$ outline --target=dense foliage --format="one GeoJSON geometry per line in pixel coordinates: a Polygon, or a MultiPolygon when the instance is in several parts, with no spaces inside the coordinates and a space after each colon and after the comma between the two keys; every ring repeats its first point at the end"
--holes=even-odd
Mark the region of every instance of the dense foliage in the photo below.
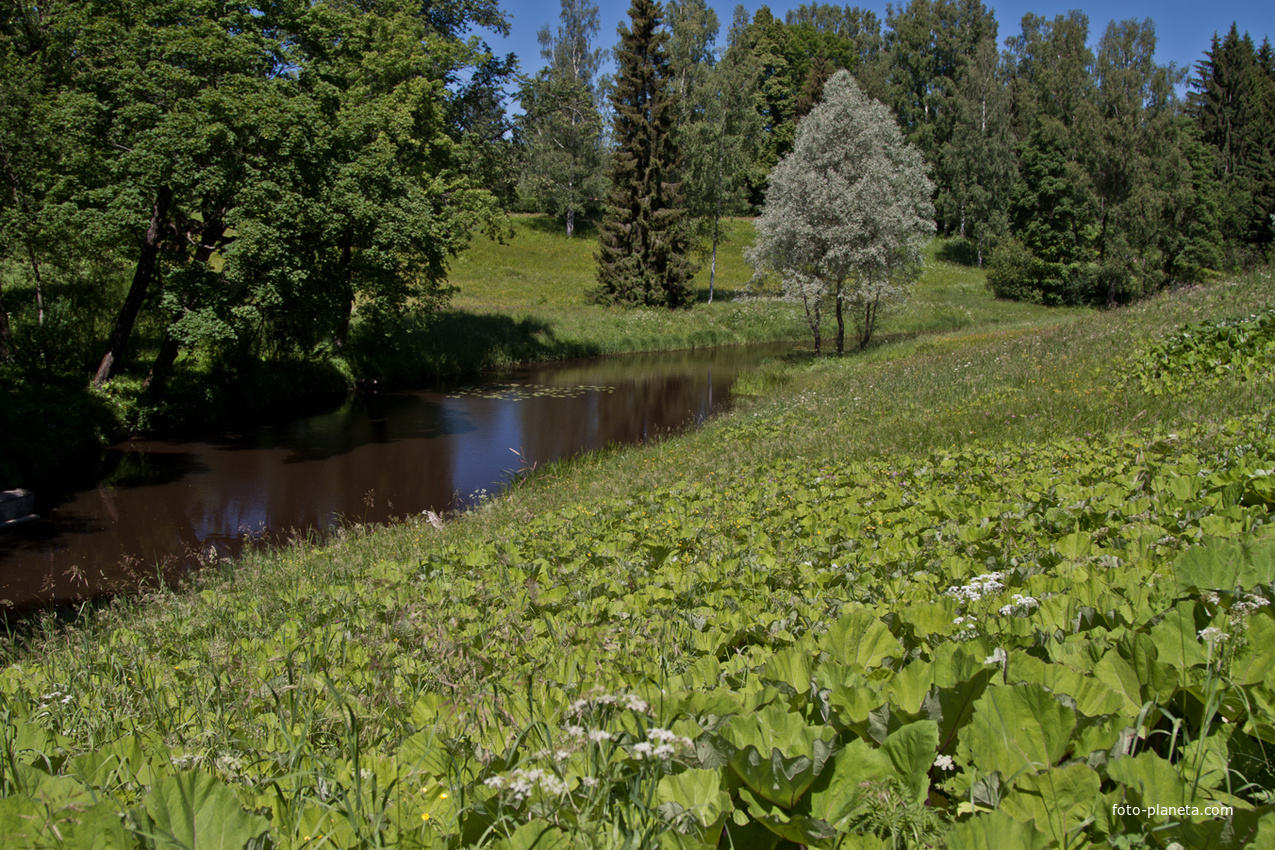
{"type": "Polygon", "coordinates": [[[955,0],[915,0],[890,9],[884,22],[862,8],[812,3],[789,12],[784,22],[761,8],[726,52],[747,55],[754,68],[754,109],[764,125],[763,143],[752,152],[751,200],[759,209],[771,170],[792,147],[799,121],[817,100],[825,81],[839,68],[850,70],[867,94],[889,105],[909,141],[923,151],[935,184],[933,197],[940,232],[967,238],[971,260],[993,259],[992,287],[1002,296],[1055,304],[1127,303],[1170,284],[1199,281],[1211,271],[1262,261],[1271,252],[1275,170],[1271,134],[1275,67],[1268,41],[1259,46],[1235,28],[1206,52],[1195,73],[1155,61],[1156,35],[1151,20],[1111,21],[1090,48],[1090,21],[1079,11],[1051,18],[1029,13],[998,50],[998,23],[984,3],[955,0]],[[1185,80],[1192,90],[1185,104],[1175,92],[1185,80]]]}
{"type": "Polygon", "coordinates": [[[0,262],[5,282],[23,281],[18,297],[33,295],[37,310],[19,308],[0,336],[11,376],[46,380],[93,373],[98,386],[121,374],[142,328],[151,359],[147,383],[157,392],[183,349],[234,370],[260,356],[311,355],[319,345],[344,345],[356,303],[371,319],[444,294],[447,262],[466,246],[475,228],[493,225],[498,205],[484,123],[503,122],[503,103],[494,94],[511,69],[467,33],[472,26],[506,27],[495,0],[435,7],[405,0],[359,6],[342,3],[204,3],[187,0],[106,4],[66,0],[39,4],[5,3],[0,18],[0,99],[5,105],[0,137],[6,190],[0,203],[0,262]]]}
{"type": "Polygon", "coordinates": [[[506,28],[498,0],[237,3],[4,1],[0,6],[0,381],[7,392],[46,387],[112,386],[75,403],[98,404],[105,394],[148,410],[177,403],[173,382],[225,383],[288,366],[344,374],[352,340],[367,363],[397,334],[446,301],[448,266],[479,229],[500,235],[500,210],[533,207],[560,217],[570,231],[605,205],[643,225],[610,233],[599,264],[605,298],[636,303],[687,303],[688,251],[703,250],[713,276],[724,216],[759,213],[772,174],[838,69],[850,72],[867,95],[885,104],[928,167],[938,230],[962,238],[970,263],[990,262],[995,293],[1045,304],[1114,304],[1269,258],[1275,236],[1275,52],[1237,25],[1213,38],[1192,70],[1158,63],[1152,21],[1112,21],[1098,32],[1084,15],[1026,16],[1010,31],[978,0],[912,0],[885,13],[815,2],[776,14],[737,10],[720,47],[717,17],[702,0],[643,5],[639,18],[664,57],[634,78],[639,62],[615,80],[616,132],[608,131],[595,3],[563,0],[558,27],[540,32],[544,69],[519,81],[520,117],[507,115],[504,91],[517,70],[517,56],[495,56],[474,32],[506,28]],[[649,132],[653,169],[631,151],[649,132]],[[635,197],[652,198],[669,213],[649,215],[635,197]],[[651,113],[637,100],[658,90],[660,107],[651,113]],[[607,167],[614,146],[626,152],[607,167]]]}

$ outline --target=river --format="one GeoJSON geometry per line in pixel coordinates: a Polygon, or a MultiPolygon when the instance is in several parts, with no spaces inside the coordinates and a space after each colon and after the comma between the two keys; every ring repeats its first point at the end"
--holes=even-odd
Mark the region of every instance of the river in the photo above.
{"type": "Polygon", "coordinates": [[[108,449],[99,479],[94,485],[59,493],[36,493],[39,519],[0,534],[0,608],[65,603],[134,587],[162,573],[171,578],[208,560],[237,554],[248,541],[277,539],[293,532],[320,532],[342,521],[382,522],[406,515],[463,508],[508,483],[519,470],[612,445],[639,443],[697,424],[728,406],[737,375],[788,347],[771,345],[634,355],[523,368],[468,385],[362,395],[326,413],[207,433],[196,439],[134,439],[108,449]]]}

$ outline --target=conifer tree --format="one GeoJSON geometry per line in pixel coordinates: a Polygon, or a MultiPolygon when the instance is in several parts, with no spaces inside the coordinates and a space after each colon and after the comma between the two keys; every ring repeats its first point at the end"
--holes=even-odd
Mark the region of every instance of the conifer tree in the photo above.
{"type": "Polygon", "coordinates": [[[687,306],[691,299],[690,279],[694,270],[688,258],[680,184],[674,182],[679,158],[673,134],[677,103],[670,89],[671,72],[666,46],[668,34],[660,29],[662,9],[654,0],[633,0],[629,13],[631,26],[619,26],[621,41],[616,53],[618,68],[612,96],[616,148],[612,160],[612,187],[604,220],[600,226],[599,285],[594,295],[602,302],[675,307],[687,306]]]}

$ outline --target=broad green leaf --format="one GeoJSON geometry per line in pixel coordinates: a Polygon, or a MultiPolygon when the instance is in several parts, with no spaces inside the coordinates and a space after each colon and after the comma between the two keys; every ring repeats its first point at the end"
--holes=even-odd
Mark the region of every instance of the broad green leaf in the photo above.
{"type": "Polygon", "coordinates": [[[905,789],[911,793],[911,802],[920,803],[926,799],[929,786],[929,771],[935,760],[939,741],[938,725],[933,720],[923,720],[900,728],[887,737],[881,748],[892,764],[905,789]]]}
{"type": "Polygon", "coordinates": [[[1014,790],[1001,802],[1000,811],[1021,822],[1034,821],[1037,827],[1045,831],[1060,848],[1073,845],[1075,835],[1094,814],[1103,801],[1100,791],[1101,780],[1099,775],[1083,763],[1074,763],[1065,767],[1052,769],[1033,775],[1023,775],[1014,781],[1014,790]]]}
{"type": "Polygon", "coordinates": [[[861,808],[865,784],[886,779],[896,772],[892,761],[881,749],[872,746],[860,738],[855,738],[833,757],[831,768],[826,768],[812,787],[808,796],[811,814],[840,829],[843,821],[861,808]]]}
{"type": "Polygon", "coordinates": [[[1112,650],[1106,653],[1095,666],[1093,675],[1096,680],[1107,686],[1110,691],[1119,696],[1122,705],[1121,712],[1128,716],[1136,716],[1140,711],[1143,704],[1142,685],[1133,666],[1116,651],[1112,650]]]}
{"type": "Polygon", "coordinates": [[[1223,541],[1216,541],[1187,550],[1174,561],[1173,570],[1180,592],[1195,591],[1222,591],[1245,590],[1275,582],[1275,540],[1266,539],[1252,544],[1223,541]]]}
{"type": "Polygon", "coordinates": [[[1060,554],[1067,558],[1075,559],[1087,556],[1092,550],[1091,536],[1088,532],[1078,531],[1061,538],[1055,542],[1054,549],[1060,554]]]}
{"type": "Polygon", "coordinates": [[[1230,677],[1236,685],[1245,685],[1269,682],[1275,677],[1275,621],[1266,616],[1249,616],[1244,646],[1237,652],[1231,664],[1230,677]]]}
{"type": "Polygon", "coordinates": [[[874,613],[864,607],[856,607],[847,614],[843,614],[822,638],[820,643],[832,659],[846,665],[866,670],[879,666],[885,659],[900,657],[903,653],[903,647],[886,626],[874,613]]]}
{"type": "Polygon", "coordinates": [[[886,691],[893,705],[906,714],[916,714],[922,711],[935,681],[936,665],[928,662],[914,661],[892,676],[886,685],[886,691]]]}
{"type": "Polygon", "coordinates": [[[787,712],[783,706],[773,704],[752,715],[735,718],[718,733],[731,747],[729,764],[739,777],[759,795],[785,808],[791,808],[806,791],[821,772],[835,749],[835,731],[828,726],[809,727],[799,715],[787,712]]]}
{"type": "Polygon", "coordinates": [[[1038,684],[989,687],[977,703],[972,720],[962,737],[961,750],[969,754],[969,761],[981,772],[999,771],[1004,778],[1012,780],[1021,773],[1030,773],[1053,766],[1066,752],[1077,722],[1075,712],[1038,684]]]}
{"type": "Polygon", "coordinates": [[[153,824],[153,839],[157,850],[241,850],[246,842],[266,830],[270,824],[265,818],[245,811],[237,795],[216,776],[202,771],[186,771],[173,776],[159,776],[144,799],[145,809],[153,824]]]}
{"type": "Polygon", "coordinates": [[[544,820],[533,820],[515,829],[509,836],[495,843],[494,847],[500,850],[569,850],[571,846],[569,836],[557,827],[544,820]]]}
{"type": "Polygon", "coordinates": [[[1068,697],[1075,701],[1077,710],[1082,716],[1097,717],[1113,714],[1126,704],[1121,695],[1094,677],[1086,676],[1059,663],[1047,663],[1024,652],[1017,651],[1012,654],[1008,671],[1010,681],[1033,682],[1042,685],[1056,695],[1068,697]]]}
{"type": "Polygon", "coordinates": [[[820,666],[820,672],[833,673],[833,682],[827,694],[827,702],[832,706],[843,726],[851,726],[867,723],[868,715],[885,704],[886,698],[878,693],[866,679],[851,670],[838,669],[837,665],[825,664],[820,666]]]}
{"type": "Polygon", "coordinates": [[[765,662],[760,673],[761,677],[788,686],[798,694],[809,693],[814,667],[813,658],[809,652],[800,647],[788,647],[774,654],[765,662]]]}
{"type": "Polygon", "coordinates": [[[837,831],[827,822],[803,813],[795,813],[763,796],[755,794],[748,788],[740,788],[740,796],[747,809],[749,816],[756,822],[761,824],[780,838],[804,846],[813,845],[820,846],[825,841],[836,837],[837,831]]]}
{"type": "Polygon", "coordinates": [[[1151,629],[1150,635],[1156,646],[1158,659],[1180,670],[1199,664],[1205,664],[1208,658],[1207,650],[1198,637],[1202,624],[1197,619],[1198,602],[1182,601],[1170,610],[1158,624],[1151,629]]]}
{"type": "Polygon", "coordinates": [[[1117,651],[1132,667],[1141,687],[1142,701],[1164,702],[1171,696],[1180,680],[1180,676],[1173,666],[1160,660],[1155,641],[1148,634],[1141,632],[1127,632],[1117,641],[1117,651]]]}
{"type": "Polygon", "coordinates": [[[722,771],[693,769],[661,778],[656,788],[656,803],[661,815],[667,821],[679,826],[688,820],[693,820],[696,834],[704,841],[715,846],[719,836],[726,816],[732,808],[729,792],[722,789],[722,771]]]}
{"type": "Polygon", "coordinates": [[[1032,821],[1024,822],[1013,819],[1001,810],[977,815],[968,821],[956,825],[945,837],[945,846],[950,850],[1044,850],[1051,845],[1048,836],[1037,829],[1032,821]]]}
{"type": "Polygon", "coordinates": [[[1131,801],[1144,805],[1180,806],[1188,803],[1187,788],[1176,766],[1152,752],[1142,752],[1135,756],[1115,759],[1107,764],[1107,776],[1123,785],[1129,790],[1131,801]]]}

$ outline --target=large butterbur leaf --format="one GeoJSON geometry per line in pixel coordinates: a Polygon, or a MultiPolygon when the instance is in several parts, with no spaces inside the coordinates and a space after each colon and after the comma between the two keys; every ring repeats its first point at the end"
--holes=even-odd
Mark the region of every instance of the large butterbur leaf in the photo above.
{"type": "Polygon", "coordinates": [[[896,774],[909,794],[911,802],[921,802],[925,799],[929,786],[929,770],[934,762],[939,741],[938,725],[929,719],[905,725],[888,736],[881,748],[893,766],[896,774]]]}
{"type": "Polygon", "coordinates": [[[732,808],[730,796],[722,787],[722,772],[718,770],[693,769],[661,778],[656,789],[656,803],[661,816],[681,833],[695,836],[707,844],[716,846],[726,817],[732,808]]]}
{"type": "Polygon", "coordinates": [[[829,823],[835,828],[842,828],[845,822],[862,809],[866,788],[895,774],[895,768],[890,758],[882,750],[857,737],[834,756],[830,766],[824,770],[810,791],[808,797],[811,814],[829,823]]]}
{"type": "Polygon", "coordinates": [[[961,749],[970,753],[972,762],[980,772],[998,771],[1007,779],[1050,767],[1064,756],[1076,726],[1076,714],[1042,686],[1032,683],[1023,685],[992,687],[987,689],[976,705],[972,720],[963,734],[961,749]]]}
{"type": "Polygon", "coordinates": [[[1156,647],[1159,660],[1170,664],[1179,670],[1208,662],[1208,653],[1199,636],[1200,629],[1208,623],[1200,615],[1199,604],[1191,601],[1183,601],[1167,612],[1162,620],[1151,629],[1150,635],[1156,647]]]}
{"type": "Polygon", "coordinates": [[[235,792],[214,775],[201,771],[187,771],[174,776],[158,777],[144,800],[145,810],[151,822],[150,831],[156,850],[241,850],[249,840],[265,831],[270,824],[265,818],[245,811],[235,792]]]}
{"type": "Polygon", "coordinates": [[[1060,847],[1071,847],[1076,835],[1093,817],[1098,807],[1104,805],[1100,790],[1101,780],[1099,775],[1084,763],[1074,763],[1065,767],[1052,769],[1038,774],[1021,776],[1015,781],[1014,790],[1001,802],[1000,811],[1021,822],[1033,822],[1060,847]]]}
{"type": "Polygon", "coordinates": [[[559,829],[546,821],[534,820],[519,827],[507,837],[497,842],[494,847],[500,850],[568,850],[571,845],[568,836],[559,829]]]}
{"type": "Polygon", "coordinates": [[[1275,582],[1275,540],[1268,539],[1250,543],[1217,541],[1188,550],[1178,557],[1173,565],[1174,575],[1181,592],[1245,590],[1275,582]]]}
{"type": "Polygon", "coordinates": [[[859,607],[840,617],[823,637],[821,644],[833,659],[849,666],[856,666],[865,670],[879,666],[888,658],[902,657],[903,647],[881,620],[869,610],[859,607]]]}
{"type": "Polygon", "coordinates": [[[966,822],[958,824],[946,835],[946,847],[950,850],[1043,850],[1050,845],[1049,838],[1035,827],[1033,822],[1018,821],[999,811],[979,815],[966,822]]]}
{"type": "Polygon", "coordinates": [[[751,716],[737,718],[721,730],[720,737],[728,746],[730,766],[744,783],[758,795],[781,807],[792,808],[819,775],[835,750],[834,731],[831,727],[813,727],[806,724],[800,716],[788,712],[781,706],[772,704],[751,716]]]}

